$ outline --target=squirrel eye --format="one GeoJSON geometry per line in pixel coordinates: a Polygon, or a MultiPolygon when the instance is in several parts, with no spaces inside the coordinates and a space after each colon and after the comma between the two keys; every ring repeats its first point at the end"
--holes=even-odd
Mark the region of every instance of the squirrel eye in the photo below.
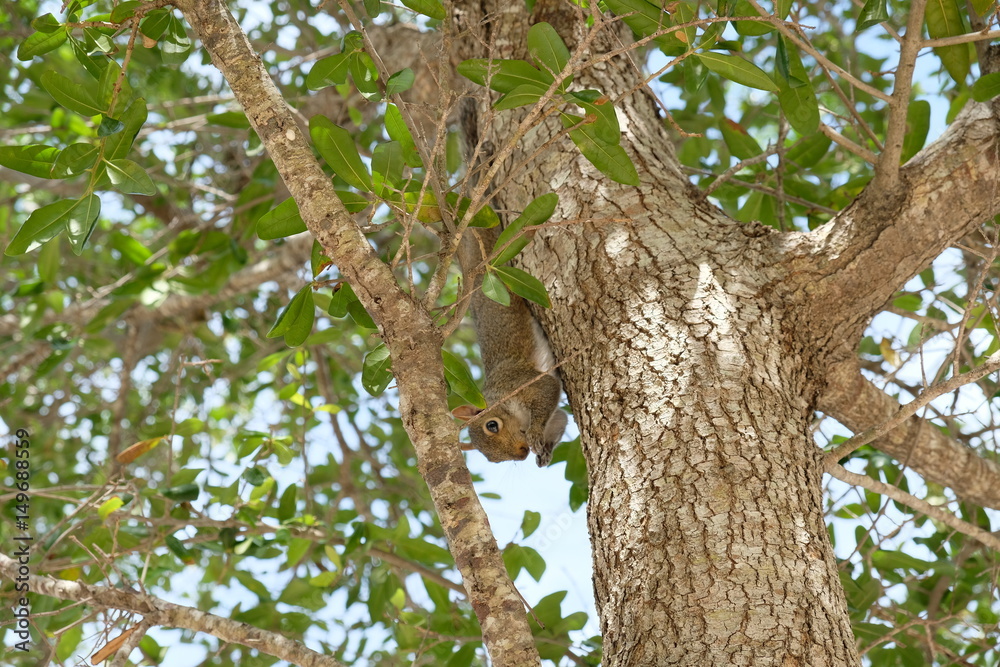
{"type": "Polygon", "coordinates": [[[486,422],[484,426],[484,429],[489,432],[494,434],[499,433],[501,426],[498,420],[493,419],[486,422]]]}

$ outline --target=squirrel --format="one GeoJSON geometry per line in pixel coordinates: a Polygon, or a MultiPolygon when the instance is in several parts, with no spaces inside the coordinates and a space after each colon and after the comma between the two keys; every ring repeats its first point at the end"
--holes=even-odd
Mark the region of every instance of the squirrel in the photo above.
{"type": "MultiPolygon", "coordinates": [[[[462,449],[478,449],[492,462],[523,460],[532,452],[539,467],[548,466],[554,447],[561,439],[568,421],[566,413],[558,407],[561,391],[561,384],[547,339],[524,299],[511,293],[509,307],[487,298],[481,290],[481,277],[477,277],[471,299],[471,310],[481,352],[484,373],[483,394],[488,406],[484,411],[468,404],[457,407],[451,413],[468,425],[471,444],[462,449]]],[[[459,259],[466,276],[482,263],[484,248],[492,248],[499,233],[496,229],[469,229],[459,245],[459,259]]]]}
{"type": "MultiPolygon", "coordinates": [[[[547,339],[525,300],[510,293],[510,305],[505,306],[486,297],[482,291],[482,274],[476,272],[495,245],[500,233],[500,228],[477,228],[467,227],[458,247],[458,257],[466,282],[474,281],[470,306],[481,352],[484,373],[483,394],[488,406],[485,410],[469,405],[457,406],[451,413],[468,427],[471,444],[462,446],[464,450],[478,449],[491,462],[523,460],[533,451],[538,467],[548,466],[554,447],[561,439],[568,420],[567,414],[558,407],[562,387],[547,339]]],[[[462,129],[467,148],[480,144],[482,162],[488,161],[493,152],[490,141],[479,142],[478,112],[475,100],[466,98],[460,110],[462,129]]]]}

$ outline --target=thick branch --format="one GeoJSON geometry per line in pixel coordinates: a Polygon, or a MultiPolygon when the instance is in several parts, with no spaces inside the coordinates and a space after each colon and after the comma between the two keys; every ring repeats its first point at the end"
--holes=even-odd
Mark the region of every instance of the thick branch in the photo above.
{"type": "MultiPolygon", "coordinates": [[[[212,635],[226,642],[243,645],[302,667],[344,667],[342,663],[331,657],[322,655],[278,633],[265,631],[247,624],[200,611],[190,607],[174,604],[152,596],[125,589],[90,585],[75,581],[59,580],[49,577],[27,575],[30,593],[45,595],[59,599],[81,602],[93,607],[129,611],[143,615],[146,620],[158,625],[187,629],[212,635]]],[[[0,574],[12,581],[25,575],[18,572],[19,562],[4,555],[0,555],[0,574]]]]}
{"type": "MultiPolygon", "coordinates": [[[[896,428],[875,440],[873,445],[929,480],[950,487],[961,498],[986,507],[1000,508],[1000,465],[979,456],[972,450],[949,438],[934,425],[913,415],[896,428]]],[[[853,360],[839,363],[829,369],[827,390],[821,397],[817,407],[857,433],[891,418],[900,408],[899,403],[862,376],[857,364],[853,360]]]]}
{"type": "Polygon", "coordinates": [[[485,642],[495,665],[538,665],[539,659],[521,602],[509,578],[456,441],[456,428],[447,411],[446,390],[440,353],[441,337],[429,314],[399,288],[388,266],[382,262],[336,196],[331,180],[323,173],[289,108],[238,24],[222,0],[185,0],[177,4],[198,35],[216,67],[222,72],[296,202],[307,227],[348,280],[377,324],[390,351],[398,387],[402,420],[417,452],[420,472],[426,481],[446,535],[484,633],[485,642]]]}
{"type": "Polygon", "coordinates": [[[969,103],[941,138],[916,155],[900,172],[901,186],[892,192],[870,188],[830,223],[804,235],[789,235],[783,238],[799,256],[792,261],[791,278],[805,312],[805,326],[816,334],[818,347],[832,351],[844,343],[852,348],[862,329],[906,281],[928,265],[932,259],[979,224],[1000,211],[1000,125],[989,104],[969,103]]]}

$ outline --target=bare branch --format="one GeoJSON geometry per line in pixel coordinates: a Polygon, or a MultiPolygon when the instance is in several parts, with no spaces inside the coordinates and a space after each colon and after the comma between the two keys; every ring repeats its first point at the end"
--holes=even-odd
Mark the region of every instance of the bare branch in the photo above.
{"type": "Polygon", "coordinates": [[[826,472],[840,480],[889,497],[947,525],[952,528],[981,542],[989,548],[1000,551],[1000,537],[960,519],[953,514],[945,511],[896,487],[871,478],[867,476],[849,471],[838,464],[834,463],[826,465],[826,472]]]}
{"type": "MultiPolygon", "coordinates": [[[[58,580],[47,576],[27,575],[29,590],[34,594],[41,594],[59,599],[82,602],[94,607],[127,611],[140,614],[151,624],[187,629],[212,635],[224,641],[243,645],[303,667],[344,667],[342,663],[331,657],[322,655],[278,633],[262,630],[247,624],[179,605],[145,594],[126,589],[91,585],[76,581],[58,580]]],[[[0,555],[0,574],[11,580],[25,575],[18,573],[18,562],[4,555],[0,555]]]]}
{"type": "Polygon", "coordinates": [[[912,0],[906,32],[902,39],[898,64],[896,69],[894,88],[888,111],[888,126],[884,149],[878,161],[872,187],[889,190],[898,184],[900,163],[910,99],[910,94],[915,62],[921,46],[921,34],[924,18],[924,10],[927,0],[912,0]]]}
{"type": "Polygon", "coordinates": [[[854,436],[824,456],[828,465],[834,464],[841,459],[900,425],[919,410],[938,397],[956,390],[987,375],[1000,369],[1000,351],[989,357],[981,366],[924,390],[917,398],[903,406],[890,418],[854,436]]]}

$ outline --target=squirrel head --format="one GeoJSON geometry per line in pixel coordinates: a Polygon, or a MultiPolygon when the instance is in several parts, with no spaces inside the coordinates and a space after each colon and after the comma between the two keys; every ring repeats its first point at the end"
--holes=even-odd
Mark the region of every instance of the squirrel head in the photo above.
{"type": "Polygon", "coordinates": [[[522,421],[512,412],[502,406],[497,406],[483,410],[470,405],[462,405],[452,411],[453,415],[464,422],[468,427],[471,445],[464,445],[463,450],[478,449],[490,462],[499,462],[513,460],[524,460],[530,452],[525,433],[521,425],[522,421]]]}

